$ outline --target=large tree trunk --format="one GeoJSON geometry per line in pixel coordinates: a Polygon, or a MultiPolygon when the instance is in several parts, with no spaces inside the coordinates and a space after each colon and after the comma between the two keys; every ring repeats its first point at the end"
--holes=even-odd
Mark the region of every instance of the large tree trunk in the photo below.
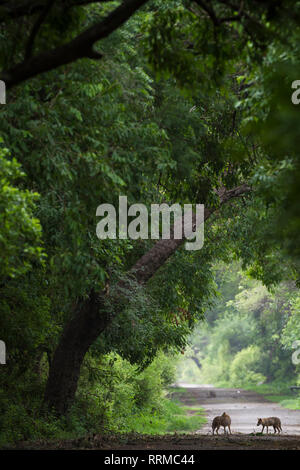
{"type": "Polygon", "coordinates": [[[73,316],[64,328],[60,341],[54,355],[49,372],[49,376],[45,393],[45,400],[49,409],[54,409],[57,414],[65,414],[75,395],[81,367],[85,354],[89,348],[109,323],[110,319],[109,312],[104,311],[102,297],[91,291],[89,298],[83,301],[79,302],[73,316]]]}
{"type": "MultiPolygon", "coordinates": [[[[112,319],[121,311],[126,299],[123,293],[125,285],[123,280],[119,285],[119,293],[117,288],[113,296],[107,297],[104,293],[100,294],[91,291],[89,298],[79,303],[72,317],[65,327],[52,361],[45,393],[45,401],[48,407],[55,410],[57,414],[65,414],[73,400],[76,392],[81,367],[85,354],[89,348],[110,323],[112,319]],[[117,297],[118,303],[114,302],[117,297]]],[[[129,275],[142,284],[146,283],[166,261],[181,245],[185,241],[181,239],[174,239],[171,232],[171,240],[159,240],[131,269],[129,275]]],[[[227,191],[222,188],[218,193],[222,204],[233,198],[248,192],[250,188],[245,184],[237,188],[227,191]]],[[[205,209],[204,220],[208,219],[213,210],[205,209]]]]}

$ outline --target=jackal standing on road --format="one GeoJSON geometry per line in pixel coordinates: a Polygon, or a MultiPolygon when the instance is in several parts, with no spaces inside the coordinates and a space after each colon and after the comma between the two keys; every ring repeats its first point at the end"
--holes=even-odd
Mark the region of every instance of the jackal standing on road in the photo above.
{"type": "Polygon", "coordinates": [[[228,427],[230,434],[232,434],[231,431],[230,424],[231,426],[231,419],[229,415],[224,412],[221,416],[218,416],[213,419],[212,424],[212,426],[213,436],[216,429],[216,433],[218,436],[218,431],[221,426],[225,427],[224,428],[224,435],[226,432],[226,427],[228,427]]]}
{"type": "Polygon", "coordinates": [[[261,425],[263,426],[262,430],[262,434],[263,432],[265,427],[267,427],[267,435],[269,426],[273,426],[274,430],[274,434],[275,434],[277,430],[279,434],[281,430],[282,431],[280,418],[276,417],[271,417],[267,418],[258,418],[257,426],[261,425]]]}

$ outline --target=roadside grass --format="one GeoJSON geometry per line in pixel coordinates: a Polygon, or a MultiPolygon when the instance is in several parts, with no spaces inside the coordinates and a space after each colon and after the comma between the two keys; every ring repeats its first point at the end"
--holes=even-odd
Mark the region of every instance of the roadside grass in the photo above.
{"type": "Polygon", "coordinates": [[[299,410],[300,408],[300,397],[294,398],[289,398],[287,397],[283,399],[279,397],[273,396],[269,396],[271,397],[266,397],[272,401],[276,401],[277,403],[277,399],[278,397],[278,401],[283,407],[294,410],[299,410]]]}
{"type": "MultiPolygon", "coordinates": [[[[256,392],[264,396],[267,400],[278,403],[282,406],[289,409],[296,410],[300,410],[300,394],[295,394],[290,390],[290,386],[295,384],[293,383],[272,382],[272,383],[256,385],[250,384],[245,384],[239,388],[243,388],[242,389],[256,392]]],[[[217,387],[222,387],[226,388],[231,387],[238,388],[233,385],[227,383],[229,382],[218,382],[217,387]]]]}
{"type": "Polygon", "coordinates": [[[187,388],[181,387],[175,387],[171,386],[173,387],[169,387],[169,396],[176,395],[183,395],[187,393],[188,392],[187,388]]]}
{"type": "Polygon", "coordinates": [[[130,419],[130,427],[134,432],[144,434],[152,435],[156,434],[181,433],[192,432],[200,429],[206,422],[203,409],[199,407],[189,407],[183,406],[178,402],[172,399],[165,398],[161,404],[161,410],[142,414],[133,415],[130,419]],[[192,408],[193,413],[190,412],[192,408]]]}
{"type": "Polygon", "coordinates": [[[254,385],[244,386],[243,389],[254,391],[264,396],[267,400],[278,403],[282,406],[289,409],[298,410],[300,409],[300,395],[293,393],[290,389],[290,384],[286,384],[275,382],[268,384],[254,385]]]}

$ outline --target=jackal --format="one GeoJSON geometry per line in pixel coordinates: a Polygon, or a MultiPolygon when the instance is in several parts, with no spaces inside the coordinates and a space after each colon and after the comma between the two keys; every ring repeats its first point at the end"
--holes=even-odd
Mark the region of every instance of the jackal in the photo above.
{"type": "Polygon", "coordinates": [[[215,429],[218,436],[218,431],[221,426],[225,427],[224,428],[224,435],[226,431],[226,427],[228,427],[230,434],[232,434],[231,431],[230,424],[231,426],[231,419],[229,415],[224,412],[221,416],[218,416],[213,419],[212,424],[212,426],[213,436],[214,434],[215,429]]]}
{"type": "Polygon", "coordinates": [[[274,433],[282,431],[280,418],[275,417],[270,417],[266,418],[258,418],[257,426],[261,425],[263,426],[262,430],[262,434],[263,432],[265,427],[267,427],[267,435],[268,433],[268,428],[269,426],[273,426],[274,430],[274,433]]]}

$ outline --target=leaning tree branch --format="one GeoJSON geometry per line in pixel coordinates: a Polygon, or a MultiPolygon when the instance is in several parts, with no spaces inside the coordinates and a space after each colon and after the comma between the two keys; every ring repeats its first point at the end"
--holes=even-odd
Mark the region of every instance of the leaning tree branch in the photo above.
{"type": "Polygon", "coordinates": [[[96,42],[107,37],[126,22],[137,10],[150,0],[124,0],[123,3],[112,12],[102,21],[89,28],[71,41],[61,46],[23,61],[8,71],[1,72],[0,79],[4,80],[8,89],[40,74],[75,61],[81,58],[89,58],[98,59],[103,56],[93,49],[96,42]]]}
{"type": "MultiPolygon", "coordinates": [[[[111,323],[113,319],[121,313],[134,294],[130,282],[119,281],[112,293],[103,292],[98,294],[93,290],[86,299],[79,301],[76,306],[71,319],[66,323],[59,342],[54,354],[45,392],[45,402],[50,409],[54,409],[59,414],[65,414],[74,399],[80,374],[80,369],[86,353],[99,336],[111,323]]],[[[134,277],[137,282],[142,284],[152,277],[165,262],[179,247],[184,240],[160,240],[134,265],[129,274],[134,277]]],[[[217,192],[220,198],[220,203],[223,204],[233,198],[238,197],[250,191],[249,186],[245,184],[228,191],[222,188],[217,192]]],[[[205,220],[213,213],[215,209],[205,211],[205,220]]]]}
{"type": "MultiPolygon", "coordinates": [[[[139,283],[146,283],[174,252],[183,244],[185,240],[172,238],[173,232],[171,232],[171,239],[168,240],[164,239],[159,240],[145,255],[140,258],[130,271],[130,274],[134,276],[139,283]]],[[[246,183],[231,190],[227,190],[223,187],[218,190],[217,193],[220,199],[220,204],[222,205],[226,203],[230,200],[251,191],[251,189],[246,183]]],[[[204,221],[208,219],[215,209],[209,208],[205,208],[204,215],[204,221]]],[[[198,228],[194,225],[193,229],[198,228]]]]}

